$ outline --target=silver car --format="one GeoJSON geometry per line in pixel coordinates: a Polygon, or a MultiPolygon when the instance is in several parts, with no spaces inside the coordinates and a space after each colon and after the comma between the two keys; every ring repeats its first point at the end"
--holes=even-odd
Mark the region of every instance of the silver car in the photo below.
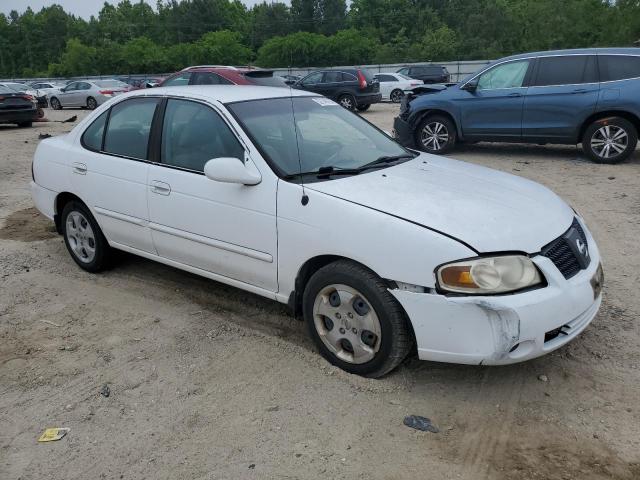
{"type": "Polygon", "coordinates": [[[122,93],[129,91],[129,85],[118,80],[112,79],[107,80],[83,81],[75,81],[71,82],[64,87],[49,93],[49,103],[54,110],[58,110],[68,107],[76,107],[87,108],[92,110],[113,97],[122,93]]]}

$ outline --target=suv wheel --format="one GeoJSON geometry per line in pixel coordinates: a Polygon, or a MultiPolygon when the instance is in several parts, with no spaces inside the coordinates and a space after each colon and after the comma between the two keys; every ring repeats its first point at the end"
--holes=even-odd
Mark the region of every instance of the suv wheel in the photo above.
{"type": "Polygon", "coordinates": [[[50,101],[50,105],[53,110],[61,110],[62,108],[62,106],[59,100],[55,97],[52,97],[50,101]]]}
{"type": "Polygon", "coordinates": [[[379,377],[395,368],[408,354],[413,344],[413,339],[404,310],[388,290],[388,285],[374,273],[363,266],[347,260],[340,260],[318,270],[310,279],[303,293],[303,313],[310,335],[324,357],[331,363],[348,372],[374,378],[379,377]]]}
{"type": "Polygon", "coordinates": [[[105,269],[110,259],[111,248],[88,208],[83,203],[72,201],[65,205],[62,213],[61,222],[65,244],[74,261],[84,270],[95,273],[105,269]]]}
{"type": "Polygon", "coordinates": [[[586,130],[583,137],[582,142],[583,149],[589,158],[598,163],[604,163],[611,164],[623,162],[632,154],[636,147],[638,139],[637,131],[633,124],[621,117],[610,117],[597,120],[590,125],[586,130]]]}
{"type": "Polygon", "coordinates": [[[345,95],[341,95],[338,99],[338,103],[343,107],[348,110],[353,111],[356,107],[356,101],[353,95],[347,94],[343,94],[345,95]]]}
{"type": "Polygon", "coordinates": [[[451,150],[455,144],[456,140],[456,132],[455,125],[446,117],[439,115],[434,115],[426,118],[420,123],[416,132],[416,143],[419,149],[428,153],[441,154],[445,153],[451,150]]]}
{"type": "Polygon", "coordinates": [[[357,108],[358,111],[367,111],[370,107],[372,105],[368,104],[364,104],[362,105],[358,105],[357,108]]]}

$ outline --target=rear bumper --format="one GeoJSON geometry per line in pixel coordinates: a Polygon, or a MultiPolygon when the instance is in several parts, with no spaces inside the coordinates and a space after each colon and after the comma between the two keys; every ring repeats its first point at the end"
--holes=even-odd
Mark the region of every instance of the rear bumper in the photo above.
{"type": "Polygon", "coordinates": [[[399,117],[395,117],[392,135],[397,142],[406,147],[411,148],[415,148],[415,141],[414,132],[412,126],[407,122],[399,117]]]}
{"type": "Polygon", "coordinates": [[[52,220],[54,220],[55,213],[55,203],[57,195],[57,192],[52,191],[41,186],[33,181],[30,182],[30,187],[32,198],[36,207],[43,215],[52,220]]]}
{"type": "Polygon", "coordinates": [[[381,102],[382,98],[382,94],[380,93],[375,93],[377,94],[373,94],[361,95],[356,97],[356,101],[358,106],[365,105],[367,105],[381,102]]]}
{"type": "Polygon", "coordinates": [[[0,123],[21,123],[25,122],[34,121],[37,119],[37,111],[34,107],[34,109],[16,110],[4,111],[0,111],[0,123]]]}

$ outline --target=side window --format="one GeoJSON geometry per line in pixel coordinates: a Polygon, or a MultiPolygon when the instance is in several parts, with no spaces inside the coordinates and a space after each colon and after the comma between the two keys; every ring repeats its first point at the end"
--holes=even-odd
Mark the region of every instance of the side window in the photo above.
{"type": "Polygon", "coordinates": [[[65,87],[65,91],[67,92],[72,91],[76,91],[78,88],[78,83],[74,82],[74,83],[69,84],[65,87]]]}
{"type": "Polygon", "coordinates": [[[397,78],[391,75],[379,74],[377,77],[380,82],[396,82],[398,81],[397,78]]]}
{"type": "Polygon", "coordinates": [[[192,73],[188,72],[183,73],[178,75],[174,77],[169,79],[165,82],[164,82],[163,86],[181,86],[188,85],[191,79],[192,73]]]}
{"type": "Polygon", "coordinates": [[[91,89],[91,85],[88,83],[83,83],[85,82],[78,84],[78,90],[87,90],[91,89]]]}
{"type": "Polygon", "coordinates": [[[526,73],[530,63],[529,59],[528,60],[514,61],[496,66],[487,71],[480,76],[477,89],[479,90],[509,88],[515,88],[522,87],[526,73]]]}
{"type": "Polygon", "coordinates": [[[136,98],[124,101],[112,107],[104,143],[104,152],[145,160],[148,159],[148,148],[150,132],[153,118],[158,102],[157,98],[136,98]]]}
{"type": "Polygon", "coordinates": [[[205,72],[196,73],[192,85],[216,85],[220,84],[220,78],[217,74],[213,73],[205,72]]]}
{"type": "Polygon", "coordinates": [[[212,108],[196,102],[170,99],[166,108],[162,136],[162,163],[195,171],[203,172],[205,163],[213,158],[224,157],[232,157],[244,162],[244,149],[230,129],[218,114],[212,108]]]}
{"type": "Polygon", "coordinates": [[[303,79],[302,83],[305,85],[314,85],[322,82],[323,72],[314,72],[303,79]]]}
{"type": "Polygon", "coordinates": [[[600,81],[613,81],[626,79],[639,78],[640,76],[640,56],[608,55],[598,55],[598,61],[600,72],[600,81]]]}
{"type": "Polygon", "coordinates": [[[335,71],[328,71],[324,73],[323,82],[324,83],[331,83],[342,82],[343,80],[343,76],[341,72],[335,71]]]}
{"type": "Polygon", "coordinates": [[[81,142],[84,147],[90,150],[97,151],[101,151],[102,147],[103,135],[108,112],[104,112],[86,129],[81,138],[81,142]]]}
{"type": "Polygon", "coordinates": [[[589,57],[585,55],[575,55],[571,56],[565,56],[543,57],[538,59],[538,71],[534,85],[539,86],[566,85],[585,83],[585,75],[589,57]]]}

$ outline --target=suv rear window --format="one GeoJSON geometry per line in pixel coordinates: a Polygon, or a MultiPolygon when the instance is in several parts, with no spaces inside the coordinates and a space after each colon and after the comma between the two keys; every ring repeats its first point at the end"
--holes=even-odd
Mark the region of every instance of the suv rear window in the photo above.
{"type": "Polygon", "coordinates": [[[599,55],[598,60],[600,72],[600,81],[613,81],[640,77],[640,56],[620,55],[599,55]]]}
{"type": "Polygon", "coordinates": [[[568,85],[597,82],[597,77],[595,67],[595,60],[593,56],[581,55],[573,55],[569,56],[563,56],[543,57],[538,59],[538,70],[534,84],[536,86],[568,85]]]}

